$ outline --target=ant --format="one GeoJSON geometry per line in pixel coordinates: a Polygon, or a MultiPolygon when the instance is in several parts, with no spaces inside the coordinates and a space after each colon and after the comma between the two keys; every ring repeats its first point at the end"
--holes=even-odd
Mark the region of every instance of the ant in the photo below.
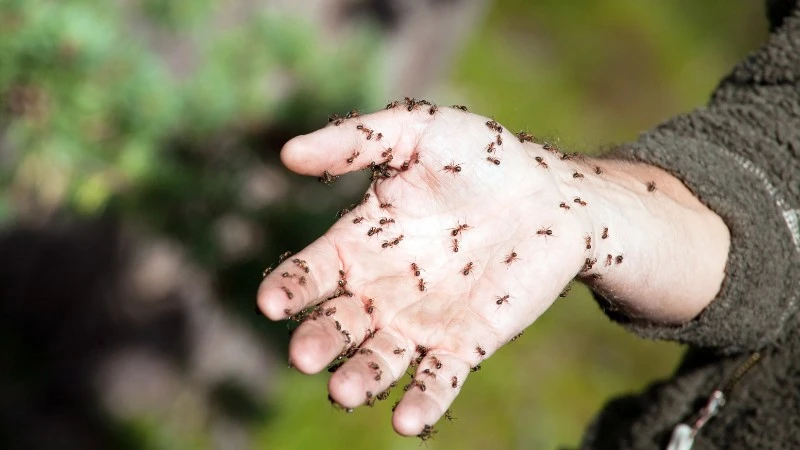
{"type": "Polygon", "coordinates": [[[393,206],[392,203],[380,203],[379,207],[382,209],[387,209],[392,207],[393,206]]]}
{"type": "Polygon", "coordinates": [[[575,197],[573,201],[573,202],[578,204],[582,206],[587,206],[587,202],[583,201],[580,197],[575,197]]]}
{"type": "Polygon", "coordinates": [[[451,381],[451,387],[455,389],[456,388],[458,387],[458,379],[456,376],[452,376],[451,381]]]}
{"type": "Polygon", "coordinates": [[[389,103],[388,103],[385,108],[387,110],[392,109],[399,105],[399,101],[393,101],[389,103]]]}
{"type": "Polygon", "coordinates": [[[485,350],[479,345],[477,346],[476,347],[476,353],[480,355],[478,356],[484,357],[486,354],[485,350]]]}
{"type": "Polygon", "coordinates": [[[493,153],[495,150],[495,142],[491,142],[487,145],[486,149],[487,153],[493,153]]]}
{"type": "Polygon", "coordinates": [[[378,370],[374,378],[376,382],[377,381],[380,381],[382,376],[382,371],[378,370]]]}
{"type": "Polygon", "coordinates": [[[429,109],[429,115],[434,115],[438,110],[438,106],[436,105],[432,105],[429,109]]]}
{"type": "Polygon", "coordinates": [[[486,159],[496,165],[500,165],[501,161],[499,159],[489,156],[491,157],[487,157],[486,159]]]}
{"type": "Polygon", "coordinates": [[[383,134],[379,132],[380,133],[377,133],[376,137],[376,141],[380,141],[382,139],[383,135],[383,134]]]}
{"type": "Polygon", "coordinates": [[[368,232],[367,235],[370,236],[374,235],[383,231],[381,227],[371,227],[368,232]]]}
{"type": "Polygon", "coordinates": [[[364,198],[363,196],[362,204],[366,204],[371,197],[371,194],[369,193],[365,193],[364,198]]]}
{"type": "Polygon", "coordinates": [[[460,165],[455,163],[456,162],[451,162],[451,163],[445,166],[442,170],[453,173],[454,174],[460,172],[462,170],[460,165]]]}
{"type": "Polygon", "coordinates": [[[292,300],[294,296],[292,292],[287,288],[284,286],[283,285],[282,289],[286,294],[289,300],[292,300]]]}
{"type": "Polygon", "coordinates": [[[475,366],[470,368],[470,372],[475,372],[480,371],[482,367],[481,366],[480,364],[479,364],[475,366]]]}
{"type": "Polygon", "coordinates": [[[595,165],[594,170],[597,175],[601,175],[603,172],[602,168],[600,166],[596,166],[595,165]]]}
{"type": "Polygon", "coordinates": [[[334,125],[338,125],[337,126],[341,123],[340,120],[342,119],[340,115],[336,113],[335,113],[328,115],[328,122],[338,122],[334,125]]]}
{"type": "Polygon", "coordinates": [[[590,250],[591,248],[592,239],[590,235],[587,234],[584,238],[586,246],[586,250],[590,250]]]}
{"type": "Polygon", "coordinates": [[[490,120],[486,122],[486,125],[489,129],[493,131],[497,131],[498,133],[502,133],[503,129],[495,120],[490,120]]]}
{"type": "Polygon", "coordinates": [[[374,352],[370,349],[366,348],[362,348],[359,350],[359,354],[369,355],[373,353],[374,352]]]}
{"type": "Polygon", "coordinates": [[[582,270],[581,268],[581,272],[586,272],[592,269],[597,260],[595,257],[594,259],[586,258],[582,270]]]}
{"type": "Polygon", "coordinates": [[[393,150],[391,147],[382,152],[381,155],[384,158],[391,157],[392,155],[393,150]]]}
{"type": "Polygon", "coordinates": [[[368,363],[368,367],[373,370],[379,370],[380,368],[380,366],[375,362],[373,361],[368,363]]]}
{"type": "Polygon", "coordinates": [[[504,303],[508,303],[509,301],[510,295],[508,294],[503,295],[505,296],[499,296],[495,298],[497,298],[496,303],[499,306],[503,304],[504,303]]]}
{"type": "Polygon", "coordinates": [[[296,258],[291,261],[295,264],[295,265],[301,268],[305,273],[309,273],[309,269],[310,270],[306,261],[296,258]]]}
{"type": "Polygon", "coordinates": [[[397,355],[401,355],[405,353],[406,349],[404,348],[402,348],[396,347],[393,351],[394,354],[397,355]]]}
{"type": "Polygon", "coordinates": [[[538,229],[536,233],[537,235],[546,237],[548,236],[552,236],[553,234],[551,228],[552,227],[543,227],[539,229],[538,229]]]}
{"type": "Polygon", "coordinates": [[[436,374],[432,371],[431,370],[426,368],[426,369],[423,370],[422,373],[430,376],[435,379],[436,378],[436,374]]]}
{"type": "Polygon", "coordinates": [[[395,223],[395,219],[391,218],[386,218],[384,217],[379,220],[379,224],[382,225],[390,224],[395,223]]]}
{"type": "Polygon", "coordinates": [[[559,293],[559,297],[561,298],[565,298],[568,294],[570,291],[572,286],[571,283],[568,283],[566,287],[559,293]]]}
{"type": "Polygon", "coordinates": [[[623,255],[618,255],[617,257],[616,255],[615,262],[617,264],[621,264],[623,261],[623,255]]]}
{"type": "Polygon", "coordinates": [[[524,331],[521,331],[521,332],[514,336],[508,341],[511,342],[512,342],[521,337],[524,333],[524,331]]]}
{"type": "Polygon", "coordinates": [[[559,205],[559,207],[564,209],[566,210],[570,210],[570,206],[565,203],[566,202],[561,202],[559,205]]]}
{"type": "Polygon", "coordinates": [[[352,222],[355,224],[360,224],[364,219],[364,217],[363,216],[359,216],[355,218],[354,218],[352,222]]]}
{"type": "Polygon", "coordinates": [[[603,239],[607,239],[609,235],[608,231],[609,231],[608,227],[604,227],[603,232],[601,238],[603,239]]]}
{"type": "Polygon", "coordinates": [[[360,154],[361,153],[355,150],[354,150],[352,154],[346,161],[348,165],[351,165],[354,161],[360,154]]]}
{"type": "Polygon", "coordinates": [[[456,252],[456,254],[459,250],[459,243],[458,239],[453,239],[452,248],[453,252],[456,252]]]}
{"type": "Polygon", "coordinates": [[[365,306],[365,312],[370,315],[372,315],[375,309],[374,303],[374,299],[368,299],[368,300],[365,306]]]}
{"type": "Polygon", "coordinates": [[[536,156],[535,159],[538,164],[538,166],[540,166],[546,169],[550,168],[549,167],[549,165],[545,162],[543,158],[539,156],[536,156]]]}
{"type": "Polygon", "coordinates": [[[400,171],[406,171],[409,169],[410,165],[410,161],[408,160],[407,160],[403,162],[400,169],[402,170],[400,171]]]}
{"type": "Polygon", "coordinates": [[[420,272],[421,268],[415,263],[411,263],[411,269],[415,276],[418,277],[420,276],[420,272]]]}
{"type": "Polygon", "coordinates": [[[437,357],[433,356],[431,358],[431,364],[438,370],[442,368],[442,364],[440,360],[437,357]]]}
{"type": "Polygon", "coordinates": [[[611,254],[607,254],[605,264],[605,266],[610,266],[612,263],[613,257],[611,254]]]}
{"type": "Polygon", "coordinates": [[[272,266],[270,265],[262,271],[262,279],[267,277],[266,276],[268,275],[274,270],[272,266]]]}
{"type": "Polygon", "coordinates": [[[466,276],[470,274],[470,273],[473,269],[474,264],[473,262],[469,262],[461,271],[464,276],[466,276]]]}
{"type": "Polygon", "coordinates": [[[326,170],[325,170],[322,175],[318,178],[318,182],[319,181],[326,185],[330,185],[340,177],[338,176],[332,175],[331,173],[326,170]]]}
{"type": "Polygon", "coordinates": [[[504,262],[508,265],[509,265],[513,262],[519,260],[518,255],[512,248],[512,252],[510,254],[506,255],[504,262]]]}
{"type": "Polygon", "coordinates": [[[366,399],[365,405],[370,407],[374,406],[375,400],[371,391],[366,391],[366,395],[367,401],[366,399]]]}
{"type": "Polygon", "coordinates": [[[324,314],[328,317],[336,313],[336,307],[333,307],[326,309],[324,314]]]}
{"type": "Polygon", "coordinates": [[[426,391],[426,386],[424,382],[420,380],[413,379],[409,385],[406,387],[409,388],[404,390],[407,390],[414,387],[419,387],[420,390],[424,392],[426,391]]]}
{"type": "Polygon", "coordinates": [[[656,184],[654,181],[651,181],[647,182],[647,190],[648,192],[652,192],[656,191],[656,184]]]}
{"type": "Polygon", "coordinates": [[[420,292],[422,292],[426,290],[426,284],[427,284],[423,279],[419,279],[418,284],[418,288],[420,292]]]}
{"type": "Polygon", "coordinates": [[[358,109],[354,109],[352,110],[346,114],[346,117],[347,119],[352,118],[356,118],[360,116],[361,114],[361,113],[358,109]]]}
{"type": "Polygon", "coordinates": [[[451,410],[449,409],[447,409],[444,413],[444,417],[450,422],[452,423],[453,420],[457,420],[456,419],[452,414],[451,410]]]}
{"type": "Polygon", "coordinates": [[[468,112],[468,108],[466,106],[460,105],[452,105],[452,108],[458,109],[465,112],[468,112]]]}
{"type": "Polygon", "coordinates": [[[468,224],[462,224],[459,222],[457,226],[457,227],[451,229],[451,235],[454,237],[459,236],[457,235],[471,228],[468,224]]]}
{"type": "Polygon", "coordinates": [[[418,439],[419,437],[423,443],[430,439],[432,439],[438,431],[434,429],[435,428],[431,425],[425,424],[423,430],[421,433],[417,435],[418,439]]]}
{"type": "Polygon", "coordinates": [[[572,176],[573,178],[578,179],[583,179],[584,177],[584,175],[583,174],[576,171],[575,171],[572,176]]]}
{"type": "Polygon", "coordinates": [[[286,260],[289,257],[293,254],[291,251],[286,251],[279,256],[278,261],[279,264],[286,260]]]}
{"type": "Polygon", "coordinates": [[[519,139],[520,143],[528,142],[532,142],[533,140],[533,136],[523,131],[521,131],[516,134],[516,137],[519,139]]]}
{"type": "Polygon", "coordinates": [[[503,144],[503,140],[501,135],[499,133],[496,137],[496,141],[498,146],[502,146],[503,144]]]}

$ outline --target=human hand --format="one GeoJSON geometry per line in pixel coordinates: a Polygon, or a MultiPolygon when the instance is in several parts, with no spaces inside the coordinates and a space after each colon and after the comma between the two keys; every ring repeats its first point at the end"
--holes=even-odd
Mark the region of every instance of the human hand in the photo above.
{"type": "Polygon", "coordinates": [[[305,319],[294,333],[289,348],[290,362],[303,373],[317,373],[337,357],[347,361],[330,377],[330,398],[347,408],[376,401],[414,364],[417,372],[393,415],[393,426],[399,434],[425,436],[456,397],[471,370],[536,320],[577,274],[608,293],[636,316],[677,324],[694,316],[715,296],[722,278],[728,242],[719,239],[728,229],[676,180],[658,168],[611,161],[598,162],[562,153],[551,146],[536,144],[525,134],[514,135],[490,119],[455,109],[410,101],[370,115],[335,120],[326,128],[287,142],[280,156],[286,166],[297,173],[320,176],[327,181],[348,172],[370,167],[375,179],[362,201],[313,244],[282,263],[262,282],[257,299],[262,312],[272,320],[305,319]]]}
{"type": "Polygon", "coordinates": [[[334,295],[346,293],[328,301],[295,331],[290,346],[290,361],[305,374],[318,372],[339,355],[363,348],[332,375],[329,387],[332,398],[347,408],[371,401],[367,392],[377,395],[402,376],[412,360],[418,360],[416,381],[394,412],[394,428],[401,434],[414,435],[438,420],[457,395],[470,370],[537,319],[583,266],[587,256],[587,234],[593,226],[582,205],[579,172],[563,163],[555,150],[545,151],[540,145],[522,141],[487,118],[447,107],[430,114],[430,106],[422,104],[409,111],[403,106],[351,119],[288,142],[282,152],[282,160],[292,171],[315,176],[327,171],[337,175],[367,167],[370,162],[389,160],[386,179],[378,173],[361,204],[343,217],[324,236],[282,264],[264,280],[259,293],[259,306],[271,320],[285,319],[334,295]]]}

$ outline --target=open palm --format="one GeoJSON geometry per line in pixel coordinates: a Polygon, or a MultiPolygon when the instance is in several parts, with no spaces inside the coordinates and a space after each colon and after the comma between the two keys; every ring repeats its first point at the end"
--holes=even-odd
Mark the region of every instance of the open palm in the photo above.
{"type": "Polygon", "coordinates": [[[411,100],[377,113],[335,120],[326,128],[292,140],[282,149],[282,162],[297,173],[327,177],[371,167],[375,179],[361,202],[340,219],[327,233],[298,254],[285,260],[264,280],[259,292],[259,306],[270,319],[281,320],[306,310],[306,319],[294,334],[290,346],[290,361],[303,373],[317,373],[338,356],[350,357],[333,375],[328,386],[332,399],[348,408],[371,402],[404,374],[410,364],[417,366],[415,377],[395,411],[393,422],[398,433],[415,436],[439,419],[457,395],[470,370],[537,319],[547,309],[569,281],[591,261],[591,223],[586,212],[586,179],[591,168],[515,135],[489,119],[454,108],[440,108],[411,100]]]}

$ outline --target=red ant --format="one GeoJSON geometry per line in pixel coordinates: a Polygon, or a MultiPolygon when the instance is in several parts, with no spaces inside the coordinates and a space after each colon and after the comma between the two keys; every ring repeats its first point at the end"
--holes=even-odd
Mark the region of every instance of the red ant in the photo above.
{"type": "Polygon", "coordinates": [[[431,358],[431,364],[438,370],[442,368],[442,364],[440,360],[437,357],[433,356],[431,358]]]}
{"type": "Polygon", "coordinates": [[[452,248],[453,252],[458,252],[459,250],[459,243],[458,239],[453,239],[452,248]]]}
{"type": "Polygon", "coordinates": [[[382,228],[378,227],[371,227],[368,231],[367,235],[370,236],[374,235],[381,232],[382,230],[382,228]]]}
{"type": "Polygon", "coordinates": [[[512,248],[512,252],[510,254],[506,255],[504,262],[508,265],[509,265],[513,262],[519,260],[518,255],[512,248]]]}
{"type": "Polygon", "coordinates": [[[608,231],[609,231],[608,227],[604,227],[603,232],[601,238],[603,239],[607,239],[609,234],[608,231]]]}
{"type": "Polygon", "coordinates": [[[470,273],[473,269],[474,264],[473,262],[469,262],[461,271],[464,276],[466,276],[470,274],[470,273]]]}
{"type": "Polygon", "coordinates": [[[552,236],[553,234],[551,228],[552,227],[543,227],[539,229],[538,229],[536,233],[537,235],[546,237],[548,236],[552,236]]]}
{"type": "Polygon", "coordinates": [[[460,105],[452,105],[452,108],[458,109],[465,112],[468,112],[468,108],[466,106],[460,105]]]}
{"type": "Polygon", "coordinates": [[[499,159],[489,156],[491,157],[487,157],[486,159],[496,165],[500,165],[501,161],[499,159]]]}
{"type": "Polygon", "coordinates": [[[502,146],[503,144],[503,140],[501,135],[499,133],[496,137],[496,141],[498,146],[502,146]]]}
{"type": "Polygon", "coordinates": [[[458,379],[456,376],[452,376],[451,381],[451,387],[453,388],[457,388],[458,386],[458,379]]]}
{"type": "Polygon", "coordinates": [[[454,174],[460,172],[461,172],[461,167],[460,165],[455,163],[456,162],[453,162],[443,167],[445,168],[441,169],[443,170],[454,174]]]}
{"type": "Polygon", "coordinates": [[[429,115],[434,115],[438,110],[438,106],[434,105],[432,105],[429,109],[429,115]]]}
{"type": "Polygon", "coordinates": [[[389,103],[388,103],[385,108],[386,110],[395,108],[395,107],[399,105],[399,102],[397,101],[393,101],[389,103]]]}
{"type": "Polygon", "coordinates": [[[564,209],[566,210],[570,210],[570,206],[565,203],[566,202],[561,202],[559,205],[559,207],[564,209]]]}
{"type": "Polygon", "coordinates": [[[426,284],[427,284],[423,279],[419,279],[418,284],[418,290],[422,292],[426,290],[426,284]]]}
{"type": "Polygon", "coordinates": [[[601,167],[599,166],[595,166],[594,170],[597,175],[599,175],[603,173],[603,171],[601,167]]]}
{"type": "Polygon", "coordinates": [[[516,134],[516,137],[519,139],[520,143],[528,142],[532,142],[533,140],[533,136],[523,131],[521,131],[516,134]]]}
{"type": "Polygon", "coordinates": [[[459,236],[457,235],[471,228],[468,224],[462,224],[459,222],[457,226],[457,227],[451,229],[451,235],[454,237],[459,236]]]}
{"type": "Polygon", "coordinates": [[[611,254],[607,254],[606,260],[605,262],[605,266],[610,266],[612,263],[613,257],[611,254]]]}
{"type": "Polygon", "coordinates": [[[352,164],[356,158],[360,155],[360,152],[354,150],[352,154],[346,161],[348,165],[352,164]]]}
{"type": "Polygon", "coordinates": [[[504,303],[508,303],[510,296],[509,294],[505,294],[504,296],[498,296],[496,302],[497,305],[501,305],[504,303]]]}
{"type": "Polygon", "coordinates": [[[363,216],[359,216],[355,218],[354,218],[352,222],[355,224],[360,224],[364,219],[364,217],[363,216]]]}
{"type": "Polygon", "coordinates": [[[615,262],[617,264],[621,264],[623,261],[623,255],[618,255],[617,257],[616,255],[615,262]]]}
{"type": "Polygon", "coordinates": [[[542,157],[538,156],[536,156],[535,159],[537,161],[538,165],[546,169],[550,168],[549,167],[549,165],[544,161],[542,157]]]}
{"type": "Polygon", "coordinates": [[[386,218],[384,217],[380,219],[379,222],[380,225],[384,225],[388,224],[395,223],[395,219],[391,218],[386,218]]]}
{"type": "Polygon", "coordinates": [[[374,303],[374,299],[368,299],[366,304],[365,307],[365,312],[370,315],[372,315],[375,309],[374,303]]]}
{"type": "Polygon", "coordinates": [[[597,260],[595,257],[594,259],[586,258],[582,270],[581,268],[581,272],[586,272],[592,269],[597,260]]]}
{"type": "Polygon", "coordinates": [[[575,171],[572,176],[573,178],[578,179],[583,179],[584,177],[584,175],[583,174],[576,171],[575,171]]]}
{"type": "Polygon", "coordinates": [[[394,354],[397,355],[402,355],[407,350],[403,348],[396,347],[393,351],[394,354]]]}
{"type": "Polygon", "coordinates": [[[411,269],[415,276],[418,277],[420,276],[420,272],[421,268],[415,263],[411,263],[411,269]]]}
{"type": "Polygon", "coordinates": [[[578,204],[582,206],[587,206],[587,202],[583,201],[580,197],[575,197],[573,201],[573,202],[578,204]]]}
{"type": "Polygon", "coordinates": [[[482,357],[486,355],[486,353],[484,349],[480,346],[477,346],[476,348],[476,352],[482,357]]]}
{"type": "Polygon", "coordinates": [[[656,183],[653,181],[649,181],[647,184],[647,191],[650,192],[654,192],[656,189],[656,183]]]}
{"type": "Polygon", "coordinates": [[[495,142],[491,142],[487,145],[486,149],[487,153],[493,153],[495,150],[495,142]]]}
{"type": "Polygon", "coordinates": [[[591,244],[592,240],[591,236],[587,234],[584,238],[585,239],[586,249],[586,250],[590,250],[591,248],[591,244]]]}
{"type": "Polygon", "coordinates": [[[293,299],[294,295],[293,294],[288,288],[284,287],[282,287],[282,289],[286,294],[289,300],[293,299]]]}
{"type": "Polygon", "coordinates": [[[392,203],[380,203],[379,207],[382,209],[387,209],[392,207],[393,206],[392,203]]]}

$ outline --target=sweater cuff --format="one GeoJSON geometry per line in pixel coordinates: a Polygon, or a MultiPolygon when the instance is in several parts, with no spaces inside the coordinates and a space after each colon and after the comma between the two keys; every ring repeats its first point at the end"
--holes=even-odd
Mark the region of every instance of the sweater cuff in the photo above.
{"type": "MultiPolygon", "coordinates": [[[[594,296],[608,316],[641,337],[672,340],[698,347],[714,348],[723,353],[734,353],[759,349],[774,343],[784,334],[789,322],[794,322],[797,310],[799,281],[795,279],[800,265],[785,214],[774,194],[775,190],[764,173],[744,158],[706,140],[679,135],[667,128],[662,127],[642,137],[634,144],[616,149],[602,157],[642,162],[662,168],[683,182],[701,201],[722,218],[730,230],[731,242],[724,280],[717,297],[696,318],[680,326],[667,326],[630,318],[598,293],[594,296]]],[[[673,120],[692,122],[690,116],[682,116],[673,120]]]]}

